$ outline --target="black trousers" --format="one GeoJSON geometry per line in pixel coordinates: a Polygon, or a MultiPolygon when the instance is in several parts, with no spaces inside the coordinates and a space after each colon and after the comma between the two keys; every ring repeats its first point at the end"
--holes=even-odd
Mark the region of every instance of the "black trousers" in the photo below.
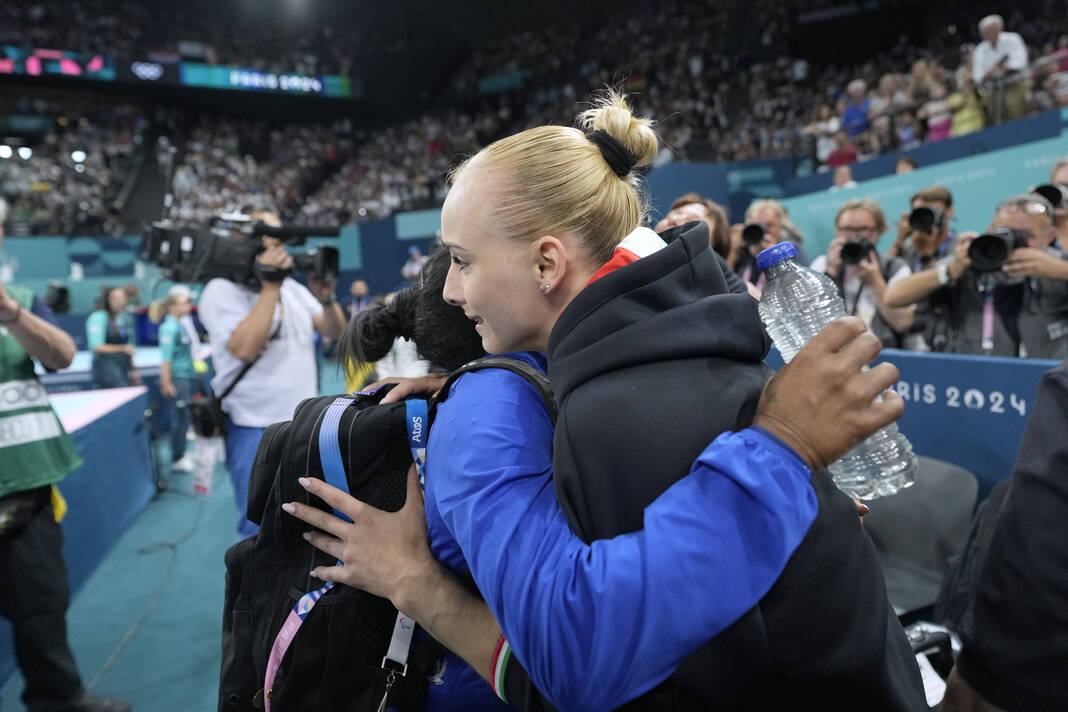
{"type": "Polygon", "coordinates": [[[67,570],[62,551],[62,530],[54,520],[53,509],[47,502],[50,493],[47,487],[34,492],[44,504],[28,523],[18,531],[0,536],[0,613],[13,627],[16,658],[26,684],[22,698],[28,707],[34,702],[49,700],[67,701],[81,694],[83,688],[67,639],[66,612],[69,604],[70,588],[67,570]]]}

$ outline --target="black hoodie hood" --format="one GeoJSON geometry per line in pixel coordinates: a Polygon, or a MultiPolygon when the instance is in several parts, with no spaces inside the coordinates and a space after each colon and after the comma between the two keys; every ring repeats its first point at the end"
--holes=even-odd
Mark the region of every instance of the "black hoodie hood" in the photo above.
{"type": "Polygon", "coordinates": [[[551,331],[548,348],[549,373],[557,398],[561,401],[577,386],[605,372],[660,361],[706,357],[717,357],[751,363],[762,362],[771,343],[760,321],[756,301],[746,293],[730,293],[709,242],[708,225],[702,221],[677,227],[660,235],[669,244],[664,248],[604,276],[585,288],[566,308],[551,331]]]}

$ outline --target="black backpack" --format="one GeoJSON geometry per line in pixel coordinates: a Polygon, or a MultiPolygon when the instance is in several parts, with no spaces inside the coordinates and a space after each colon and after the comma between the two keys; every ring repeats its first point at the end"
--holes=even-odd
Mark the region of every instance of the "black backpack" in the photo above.
{"type": "Polygon", "coordinates": [[[259,533],[232,546],[225,554],[226,576],[219,711],[251,711],[269,706],[284,712],[314,711],[357,712],[388,709],[421,710],[428,678],[442,653],[442,647],[424,634],[416,633],[405,667],[385,658],[403,621],[389,601],[339,584],[318,597],[322,583],[308,574],[315,567],[336,563],[301,537],[311,527],[281,511],[281,503],[299,501],[328,510],[327,505],[307,493],[297,482],[297,477],[318,477],[349,491],[357,499],[387,511],[398,511],[405,503],[408,472],[418,445],[425,446],[437,404],[446,398],[453,382],[465,372],[489,368],[504,368],[525,378],[543,395],[555,422],[555,405],[546,375],[522,361],[494,356],[466,364],[449,376],[437,402],[409,401],[383,405],[378,402],[389,389],[307,399],[297,407],[292,420],[267,427],[256,454],[249,485],[247,518],[260,525],[259,533]],[[269,693],[264,690],[269,661],[280,630],[301,612],[293,609],[302,599],[315,608],[303,612],[303,621],[281,656],[269,693]],[[344,483],[324,476],[323,457],[329,462],[341,462],[326,469],[343,473],[344,483]]]}

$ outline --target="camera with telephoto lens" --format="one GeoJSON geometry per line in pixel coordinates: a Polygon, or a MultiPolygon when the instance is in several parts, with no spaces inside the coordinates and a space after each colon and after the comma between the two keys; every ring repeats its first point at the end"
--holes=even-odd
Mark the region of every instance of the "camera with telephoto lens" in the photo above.
{"type": "Polygon", "coordinates": [[[1015,249],[1027,246],[1026,233],[1009,227],[999,227],[994,229],[992,233],[980,235],[973,240],[968,248],[968,254],[973,269],[980,272],[992,272],[1000,270],[1006,262],[1011,252],[1015,249]]]}
{"type": "Polygon", "coordinates": [[[206,224],[176,222],[165,220],[152,223],[142,237],[140,256],[142,260],[156,264],[164,270],[165,277],[171,281],[189,283],[205,283],[215,278],[223,278],[237,283],[255,287],[265,281],[280,282],[292,271],[300,272],[311,278],[327,281],[336,280],[339,269],[339,254],[336,247],[319,246],[303,252],[293,253],[293,271],[259,264],[255,259],[264,249],[260,236],[276,237],[289,245],[299,246],[304,244],[308,236],[337,237],[341,230],[332,226],[297,226],[272,227],[242,214],[222,215],[206,224]]]}
{"type": "Polygon", "coordinates": [[[744,245],[752,247],[758,246],[763,243],[766,232],[765,226],[761,223],[750,223],[745,225],[742,231],[742,238],[744,245]]]}
{"type": "Polygon", "coordinates": [[[848,264],[857,264],[866,259],[867,255],[874,250],[874,245],[863,237],[855,235],[842,244],[840,254],[842,262],[848,264]]]}
{"type": "Polygon", "coordinates": [[[943,211],[937,208],[923,207],[917,207],[911,211],[908,217],[908,224],[913,231],[921,232],[930,234],[940,232],[944,225],[944,215],[943,211]]]}

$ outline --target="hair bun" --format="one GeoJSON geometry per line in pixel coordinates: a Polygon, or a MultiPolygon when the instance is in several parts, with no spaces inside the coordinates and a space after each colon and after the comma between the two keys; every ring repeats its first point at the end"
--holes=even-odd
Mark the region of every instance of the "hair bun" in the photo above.
{"type": "MultiPolygon", "coordinates": [[[[602,131],[632,155],[636,166],[648,165],[655,157],[659,149],[658,137],[652,127],[653,123],[651,119],[634,116],[624,94],[608,88],[594,103],[594,107],[582,113],[579,117],[579,121],[589,135],[597,131],[602,131]]],[[[618,173],[617,166],[612,167],[618,173]]]]}

